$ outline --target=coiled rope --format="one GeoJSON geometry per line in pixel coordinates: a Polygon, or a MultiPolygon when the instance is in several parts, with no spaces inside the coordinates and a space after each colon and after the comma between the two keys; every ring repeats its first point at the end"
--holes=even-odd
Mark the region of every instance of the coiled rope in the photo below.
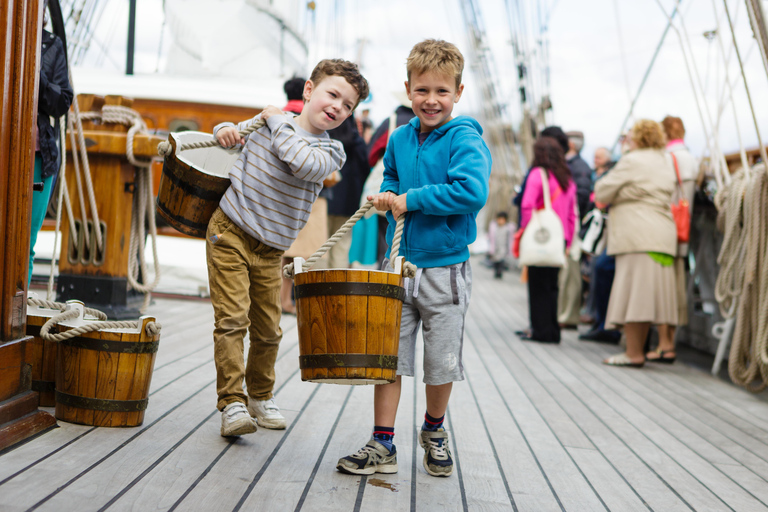
{"type": "MultiPolygon", "coordinates": [[[[368,201],[358,210],[305,262],[302,271],[308,270],[353,227],[356,222],[366,214],[373,206],[373,201],[368,201]]],[[[404,225],[405,214],[398,218],[393,238],[392,246],[390,254],[390,261],[393,262],[398,257],[404,225]]],[[[403,276],[410,278],[415,277],[416,271],[416,266],[406,261],[403,267],[403,276]]],[[[293,279],[294,275],[294,263],[292,262],[283,267],[283,276],[288,279],[293,279]]]]}
{"type": "MultiPolygon", "coordinates": [[[[129,126],[126,138],[126,159],[136,167],[135,188],[133,210],[137,215],[132,214],[127,279],[131,288],[145,295],[140,311],[145,312],[151,299],[151,293],[160,281],[160,267],[157,249],[157,231],[153,203],[150,170],[152,159],[145,160],[136,158],[133,149],[134,138],[137,133],[147,133],[146,123],[138,112],[130,108],[117,105],[103,105],[101,112],[80,112],[76,98],[74,104],[74,114],[75,131],[70,117],[71,143],[75,148],[75,132],[77,133],[83,161],[85,182],[94,219],[94,229],[99,249],[102,248],[101,230],[85,145],[81,120],[99,120],[103,123],[122,124],[129,126]],[[150,284],[140,283],[138,279],[140,273],[146,279],[148,275],[148,270],[144,256],[145,248],[144,241],[146,237],[145,224],[148,223],[152,242],[154,265],[154,280],[150,284]]],[[[73,150],[73,159],[80,203],[82,219],[86,218],[82,188],[80,181],[79,162],[77,152],[73,150]]],[[[76,233],[68,193],[63,196],[70,220],[72,236],[76,233]]],[[[85,244],[89,243],[87,222],[83,222],[83,233],[85,244]]]]}
{"type": "MultiPolygon", "coordinates": [[[[28,296],[27,300],[27,304],[46,309],[54,309],[64,311],[67,309],[67,304],[48,300],[38,299],[36,297],[28,296]]],[[[83,312],[100,320],[107,320],[107,315],[99,310],[92,308],[85,307],[83,312]]]]}
{"type": "Polygon", "coordinates": [[[734,175],[731,185],[718,195],[725,194],[718,220],[718,228],[724,228],[725,234],[718,261],[721,267],[716,283],[715,296],[720,304],[721,312],[726,317],[735,315],[735,326],[728,362],[729,374],[733,382],[753,392],[760,392],[768,386],[768,222],[768,175],[764,164],[752,169],[750,178],[741,170],[734,175]]]}
{"type": "MultiPolygon", "coordinates": [[[[64,321],[74,319],[78,317],[79,313],[77,309],[71,309],[49,319],[41,328],[40,333],[40,337],[47,341],[59,342],[68,339],[79,336],[86,333],[108,329],[136,329],[140,328],[142,321],[107,321],[89,322],[88,324],[73,328],[61,333],[51,334],[50,331],[54,326],[64,321]]],[[[147,335],[153,337],[159,335],[162,327],[160,323],[155,321],[146,323],[145,331],[147,335]]]]}

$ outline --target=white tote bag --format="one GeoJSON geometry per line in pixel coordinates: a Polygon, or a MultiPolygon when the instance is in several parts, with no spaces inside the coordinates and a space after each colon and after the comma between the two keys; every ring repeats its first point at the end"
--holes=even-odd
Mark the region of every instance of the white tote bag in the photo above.
{"type": "Polygon", "coordinates": [[[552,208],[547,172],[543,168],[539,168],[541,175],[544,204],[544,208],[540,210],[534,210],[521,238],[519,264],[526,266],[549,267],[563,267],[565,263],[565,243],[563,226],[559,217],[552,208]]]}

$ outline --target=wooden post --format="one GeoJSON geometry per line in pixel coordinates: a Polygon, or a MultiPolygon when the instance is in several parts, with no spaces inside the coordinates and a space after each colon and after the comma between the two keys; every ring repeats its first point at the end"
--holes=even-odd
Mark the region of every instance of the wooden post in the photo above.
{"type": "Polygon", "coordinates": [[[32,338],[26,335],[26,295],[30,234],[31,198],[34,143],[33,136],[36,119],[41,38],[42,2],[38,0],[4,0],[0,5],[0,25],[3,34],[0,41],[0,99],[2,106],[0,122],[0,244],[4,248],[0,253],[0,450],[54,426],[56,421],[51,415],[37,409],[38,395],[31,390],[31,371],[25,360],[26,344],[32,338]]]}
{"type": "MultiPolygon", "coordinates": [[[[103,247],[98,250],[93,225],[93,212],[84,187],[86,220],[82,218],[71,148],[67,160],[66,179],[78,235],[84,224],[88,222],[89,246],[84,243],[84,237],[72,235],[66,209],[62,213],[62,244],[57,285],[57,300],[64,302],[71,299],[80,300],[90,307],[98,309],[115,319],[138,318],[143,296],[128,290],[128,269],[133,203],[137,170],[126,158],[127,125],[118,123],[103,123],[84,121],[83,127],[96,206],[102,231],[103,247]]],[[[82,112],[90,111],[99,112],[106,105],[132,107],[133,99],[118,96],[99,97],[89,94],[78,94],[78,103],[82,112]]],[[[135,156],[146,158],[156,155],[157,145],[164,138],[137,133],[133,146],[135,156]]]]}

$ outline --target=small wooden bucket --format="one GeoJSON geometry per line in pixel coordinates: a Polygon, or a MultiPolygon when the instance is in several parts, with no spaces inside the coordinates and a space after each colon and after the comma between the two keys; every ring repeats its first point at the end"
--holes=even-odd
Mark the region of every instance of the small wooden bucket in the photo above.
{"type": "Polygon", "coordinates": [[[172,227],[185,234],[204,239],[209,220],[230,184],[228,173],[233,164],[237,161],[240,151],[235,149],[225,149],[219,146],[205,148],[176,151],[185,144],[212,140],[211,134],[190,131],[169,134],[169,141],[173,150],[165,159],[159,186],[157,201],[157,211],[172,227]]]}
{"type": "MultiPolygon", "coordinates": [[[[395,260],[395,272],[360,270],[324,270],[296,271],[294,275],[298,325],[301,377],[303,381],[342,384],[381,384],[395,382],[396,375],[402,305],[405,295],[402,272],[403,258],[395,260]]],[[[302,269],[303,259],[295,258],[294,269],[302,269]]]]}
{"type": "Polygon", "coordinates": [[[52,408],[55,404],[55,376],[57,352],[57,343],[53,341],[47,341],[40,337],[40,330],[43,325],[54,316],[62,312],[57,309],[50,309],[29,305],[27,309],[27,323],[26,334],[35,337],[27,344],[26,353],[26,362],[31,365],[32,379],[31,388],[39,394],[39,406],[52,408]]]}
{"type": "MultiPolygon", "coordinates": [[[[58,349],[55,397],[56,401],[55,418],[73,423],[97,426],[126,427],[141,425],[148,402],[148,396],[155,358],[159,343],[159,335],[151,336],[146,333],[146,324],[156,320],[152,317],[141,317],[138,329],[109,329],[87,333],[58,342],[58,349]]],[[[57,324],[58,331],[63,332],[87,323],[81,315],[78,319],[57,324]]],[[[68,301],[76,307],[82,307],[82,302],[68,301]]]]}

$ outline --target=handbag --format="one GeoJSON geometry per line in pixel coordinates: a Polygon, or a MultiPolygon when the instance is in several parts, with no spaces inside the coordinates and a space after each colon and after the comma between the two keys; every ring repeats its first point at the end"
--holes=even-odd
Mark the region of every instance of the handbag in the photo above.
{"type": "Polygon", "coordinates": [[[607,214],[604,214],[599,208],[595,208],[585,215],[584,223],[587,225],[581,244],[582,251],[589,254],[600,254],[604,250],[606,243],[607,214]]]}
{"type": "MultiPolygon", "coordinates": [[[[367,202],[367,197],[371,195],[375,195],[379,193],[384,179],[384,159],[382,156],[371,170],[364,184],[360,200],[360,207],[364,206],[367,202]]],[[[396,126],[396,112],[389,117],[389,124],[387,136],[388,137],[387,144],[396,126]]],[[[365,218],[369,218],[374,214],[385,216],[387,211],[380,211],[372,207],[365,215],[365,218]]]]}
{"type": "Polygon", "coordinates": [[[677,231],[677,239],[678,243],[686,243],[689,241],[690,229],[690,214],[689,203],[683,194],[682,183],[679,172],[678,162],[674,153],[669,153],[672,157],[677,178],[678,188],[680,198],[676,204],[674,202],[671,206],[671,210],[677,231]]]}
{"type": "Polygon", "coordinates": [[[524,231],[520,241],[520,253],[519,264],[527,266],[548,267],[563,267],[565,263],[565,243],[563,226],[559,217],[552,208],[547,173],[543,168],[539,167],[542,179],[542,188],[544,199],[544,209],[534,210],[530,220],[524,231]]]}

